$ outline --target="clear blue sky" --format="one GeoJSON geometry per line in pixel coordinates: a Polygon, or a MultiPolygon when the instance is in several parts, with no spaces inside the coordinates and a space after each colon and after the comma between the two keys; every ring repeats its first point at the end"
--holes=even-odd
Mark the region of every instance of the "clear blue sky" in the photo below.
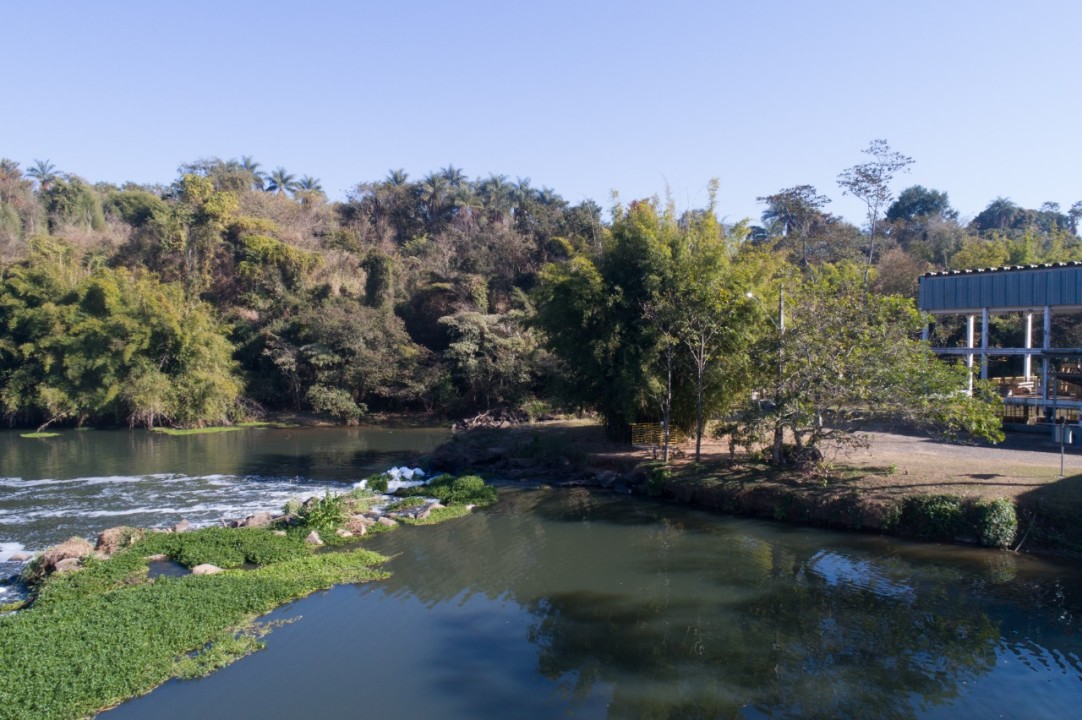
{"type": "Polygon", "coordinates": [[[353,185],[402,167],[414,178],[451,163],[473,177],[500,173],[552,187],[574,203],[590,197],[608,208],[610,189],[626,200],[664,192],[667,183],[679,207],[702,205],[709,178],[721,180],[719,212],[730,221],[761,213],[756,197],[807,182],[835,200],[829,209],[862,223],[863,207],[842,195],[834,180],[841,170],[865,159],[860,150],[879,137],[917,161],[894,191],[916,183],[947,192],[962,216],[972,216],[998,195],[1032,208],[1049,199],[1066,207],[1082,197],[1080,119],[1082,4],[1076,0],[1008,2],[994,0],[826,1],[563,1],[242,2],[230,0],[172,2],[8,0],[0,5],[5,66],[0,117],[0,154],[27,165],[39,158],[93,181],[170,182],[180,164],[202,157],[251,155],[265,166],[318,177],[331,198],[342,198],[353,185]]]}

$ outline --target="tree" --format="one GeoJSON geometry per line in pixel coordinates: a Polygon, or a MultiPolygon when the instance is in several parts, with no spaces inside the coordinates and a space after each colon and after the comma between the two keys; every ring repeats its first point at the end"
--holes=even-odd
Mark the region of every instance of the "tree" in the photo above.
{"type": "Polygon", "coordinates": [[[251,175],[251,181],[252,189],[257,190],[263,190],[267,177],[266,173],[261,170],[261,164],[257,162],[250,155],[242,155],[239,162],[239,167],[244,171],[251,175]]]}
{"type": "Polygon", "coordinates": [[[756,201],[768,205],[760,217],[767,228],[776,228],[774,234],[787,239],[787,244],[799,244],[801,265],[805,266],[809,264],[809,244],[813,226],[826,220],[828,216],[822,210],[831,199],[818,193],[813,185],[801,185],[784,189],[771,196],[758,197],[756,201]]]}
{"type": "Polygon", "coordinates": [[[925,188],[919,185],[915,185],[903,190],[887,210],[885,220],[890,221],[914,222],[919,219],[934,216],[957,220],[958,212],[951,207],[947,193],[925,188]]]}
{"type": "Polygon", "coordinates": [[[53,183],[60,178],[55,166],[47,160],[35,160],[34,165],[27,169],[26,174],[38,183],[38,187],[39,191],[43,191],[48,190],[53,183]]]}
{"type": "Polygon", "coordinates": [[[266,184],[266,191],[277,193],[278,195],[287,194],[291,194],[299,188],[298,184],[295,176],[289,173],[282,167],[278,167],[267,177],[266,184]]]}
{"type": "Polygon", "coordinates": [[[968,382],[966,367],[940,361],[926,343],[913,339],[924,321],[909,298],[868,294],[856,266],[845,264],[825,268],[816,276],[786,280],[786,309],[783,332],[764,334],[759,353],[777,355],[781,367],[763,368],[762,387],[776,387],[772,406],[749,408],[743,422],[750,437],[761,439],[783,426],[796,444],[790,457],[797,460],[815,459],[826,441],[855,446],[865,441],[856,431],[871,419],[894,419],[947,434],[967,434],[994,440],[1003,438],[998,417],[999,398],[980,384],[972,397],[964,392],[968,382]],[[774,350],[780,337],[781,352],[774,350]]]}
{"type": "Polygon", "coordinates": [[[852,166],[839,174],[837,181],[844,194],[852,195],[865,203],[869,224],[868,247],[864,273],[864,286],[868,285],[868,275],[874,261],[875,241],[880,213],[889,205],[893,197],[890,187],[896,174],[908,171],[909,166],[914,162],[912,158],[892,150],[885,139],[875,139],[862,152],[871,157],[870,161],[852,166]]]}
{"type": "Polygon", "coordinates": [[[38,421],[40,427],[70,419],[81,425],[89,420],[119,421],[151,427],[162,422],[187,426],[229,422],[240,388],[232,358],[233,349],[208,305],[187,300],[178,286],[161,283],[145,273],[109,268],[89,269],[70,245],[49,238],[36,241],[30,260],[7,267],[0,281],[0,374],[0,402],[9,420],[38,421]]]}

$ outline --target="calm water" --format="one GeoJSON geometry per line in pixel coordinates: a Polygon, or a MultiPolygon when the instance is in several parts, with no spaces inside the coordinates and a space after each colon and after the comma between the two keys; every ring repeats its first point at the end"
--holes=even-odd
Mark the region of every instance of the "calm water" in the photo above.
{"type": "Polygon", "coordinates": [[[268,648],[204,680],[172,683],[103,715],[107,719],[208,717],[237,719],[379,717],[406,718],[1075,718],[1082,703],[1079,621],[1082,576],[1066,565],[972,549],[918,545],[715,516],[679,508],[579,492],[507,490],[498,507],[441,526],[404,530],[374,539],[370,546],[392,556],[390,581],[337,588],[278,610],[270,619],[297,619],[267,636],[268,648]]]}
{"type": "MultiPolygon", "coordinates": [[[[367,585],[339,587],[281,608],[267,619],[294,620],[266,637],[268,648],[202,681],[173,682],[102,715],[106,718],[402,718],[1075,718],[1082,703],[1082,575],[1071,564],[967,548],[930,546],[732,518],[609,495],[506,488],[497,506],[439,526],[407,529],[372,539],[369,546],[391,556],[391,580],[367,585]]],[[[156,524],[275,508],[289,495],[305,495],[412,459],[445,437],[444,431],[305,429],[255,431],[175,438],[123,432],[70,433],[47,442],[0,433],[0,543],[38,547],[73,534],[90,535],[111,523],[156,524]]]]}

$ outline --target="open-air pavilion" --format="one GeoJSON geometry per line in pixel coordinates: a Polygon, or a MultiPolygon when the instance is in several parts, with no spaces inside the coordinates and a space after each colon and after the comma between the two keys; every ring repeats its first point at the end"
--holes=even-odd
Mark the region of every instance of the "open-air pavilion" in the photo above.
{"type": "MultiPolygon", "coordinates": [[[[937,354],[962,357],[970,370],[971,385],[979,363],[979,378],[989,379],[989,358],[1022,356],[1021,376],[991,378],[999,382],[1005,405],[1005,422],[1032,424],[1077,420],[1082,406],[1082,347],[1053,347],[1053,316],[1082,311],[1082,262],[1063,263],[929,273],[919,279],[919,308],[935,317],[961,316],[966,319],[963,345],[933,347],[937,354]],[[990,346],[990,317],[1013,313],[1020,313],[1025,321],[1021,347],[990,346]],[[1039,326],[1039,342],[1035,342],[1034,324],[1039,326]]],[[[929,328],[925,328],[924,338],[929,339],[929,328]]]]}

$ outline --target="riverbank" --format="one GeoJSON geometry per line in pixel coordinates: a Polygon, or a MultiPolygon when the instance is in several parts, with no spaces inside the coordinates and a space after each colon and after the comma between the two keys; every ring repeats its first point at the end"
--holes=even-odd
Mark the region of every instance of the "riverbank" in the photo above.
{"type": "Polygon", "coordinates": [[[933,498],[954,498],[961,513],[1005,499],[1014,508],[1018,528],[1003,545],[1026,552],[1082,555],[1082,531],[1076,520],[1082,512],[1082,455],[1069,452],[1063,457],[1065,477],[1060,477],[1060,448],[1040,437],[1012,435],[1000,446],[951,444],[902,433],[867,432],[868,447],[847,452],[837,448],[828,452],[824,466],[813,471],[774,468],[753,458],[730,453],[727,441],[705,440],[700,464],[693,463],[693,444],[679,447],[668,468],[662,469],[650,451],[607,442],[600,427],[586,421],[562,421],[462,432],[432,454],[429,462],[438,470],[483,472],[493,478],[546,482],[559,486],[591,486],[628,494],[647,495],[730,513],[816,526],[919,537],[970,542],[979,540],[964,528],[928,534],[898,521],[906,507],[933,498]]]}

